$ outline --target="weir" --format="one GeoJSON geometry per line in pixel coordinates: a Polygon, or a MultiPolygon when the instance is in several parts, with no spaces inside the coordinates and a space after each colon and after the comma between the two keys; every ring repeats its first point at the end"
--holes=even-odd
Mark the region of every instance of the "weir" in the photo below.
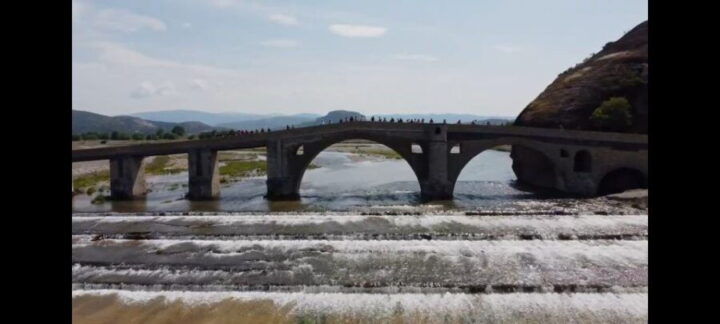
{"type": "MultiPolygon", "coordinates": [[[[189,191],[187,197],[192,200],[216,199],[220,196],[218,157],[218,150],[267,147],[267,200],[296,200],[300,198],[299,189],[304,173],[312,160],[330,145],[351,139],[365,139],[385,145],[399,154],[412,168],[420,185],[423,200],[452,200],[456,181],[462,169],[473,157],[490,148],[501,145],[514,145],[533,152],[548,166],[536,177],[542,177],[552,188],[564,192],[589,196],[605,190],[622,181],[618,177],[632,175],[634,183],[647,183],[648,135],[505,126],[405,123],[355,121],[343,123],[261,133],[245,134],[222,138],[76,150],[71,151],[73,162],[109,159],[111,164],[111,195],[113,199],[133,199],[143,197],[146,192],[142,160],[147,156],[188,153],[189,191]]],[[[519,168],[516,173],[525,171],[519,168]]]]}

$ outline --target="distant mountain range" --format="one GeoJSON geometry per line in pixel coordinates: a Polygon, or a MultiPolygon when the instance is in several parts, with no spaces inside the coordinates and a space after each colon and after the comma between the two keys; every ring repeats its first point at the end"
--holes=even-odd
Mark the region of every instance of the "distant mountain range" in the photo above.
{"type": "MultiPolygon", "coordinates": [[[[337,122],[339,119],[362,116],[359,112],[344,110],[334,110],[324,116],[309,113],[289,115],[268,114],[224,113],[212,113],[190,110],[170,110],[166,111],[159,111],[139,113],[131,115],[139,118],[168,122],[175,122],[198,121],[213,126],[236,129],[282,128],[287,125],[302,126],[316,125],[330,122],[337,122]]],[[[483,116],[471,114],[389,114],[367,115],[368,120],[373,116],[388,119],[392,118],[413,119],[421,119],[439,121],[445,120],[449,123],[456,123],[459,119],[464,123],[468,123],[474,120],[484,122],[489,121],[493,124],[511,121],[516,117],[502,116],[483,116]]]]}
{"type": "Polygon", "coordinates": [[[501,124],[514,120],[514,117],[486,117],[469,114],[386,114],[365,116],[359,112],[344,110],[334,110],[323,116],[309,113],[291,115],[232,113],[213,113],[190,110],[174,110],[137,113],[130,116],[107,116],[85,111],[73,110],[73,134],[88,132],[110,132],[117,131],[127,133],[136,133],[148,134],[155,133],[160,127],[167,132],[177,125],[183,126],[188,134],[194,134],[207,131],[227,129],[244,130],[269,129],[281,129],[289,126],[304,127],[329,123],[337,123],[340,119],[359,118],[364,118],[368,120],[373,116],[377,118],[396,119],[400,118],[404,120],[415,119],[424,119],[428,123],[431,119],[437,123],[445,120],[449,123],[478,121],[482,123],[501,124]]]}
{"type": "Polygon", "coordinates": [[[222,113],[214,113],[192,110],[168,110],[166,111],[154,111],[131,114],[131,116],[137,117],[148,120],[178,123],[190,121],[195,121],[204,123],[211,126],[215,126],[233,128],[238,127],[250,127],[249,124],[244,124],[244,122],[255,121],[259,121],[258,126],[262,124],[268,125],[279,124],[270,120],[277,118],[286,122],[295,120],[302,121],[312,120],[321,116],[318,114],[311,114],[307,113],[291,115],[269,114],[257,114],[228,112],[222,113]]]}
{"type": "Polygon", "coordinates": [[[72,110],[72,134],[79,134],[88,132],[109,133],[116,131],[130,134],[134,133],[153,134],[159,129],[163,129],[165,131],[169,131],[174,127],[178,125],[183,127],[189,135],[213,130],[216,128],[200,122],[192,121],[176,123],[159,121],[152,121],[130,116],[118,116],[112,117],[85,111],[72,110]]]}

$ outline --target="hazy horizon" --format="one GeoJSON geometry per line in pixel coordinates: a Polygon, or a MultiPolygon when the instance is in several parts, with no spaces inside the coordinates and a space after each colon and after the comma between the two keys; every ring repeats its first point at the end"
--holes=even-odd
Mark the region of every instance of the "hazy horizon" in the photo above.
{"type": "Polygon", "coordinates": [[[560,73],[615,40],[647,18],[647,1],[626,1],[582,2],[563,0],[547,2],[525,1],[457,1],[452,3],[405,1],[335,1],[298,3],[285,1],[218,0],[96,1],[74,0],[72,4],[72,108],[113,116],[152,111],[193,110],[216,113],[283,114],[313,113],[322,115],[333,110],[352,110],[368,115],[446,113],[514,117],[560,73]]]}

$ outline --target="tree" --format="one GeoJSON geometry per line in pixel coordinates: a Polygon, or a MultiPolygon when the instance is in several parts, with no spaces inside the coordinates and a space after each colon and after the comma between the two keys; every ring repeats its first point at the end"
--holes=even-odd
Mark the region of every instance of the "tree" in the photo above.
{"type": "Polygon", "coordinates": [[[181,126],[177,125],[173,127],[171,131],[172,133],[177,135],[180,136],[184,136],[186,132],[184,128],[181,126]]]}
{"type": "Polygon", "coordinates": [[[608,131],[626,131],[632,124],[632,107],[626,98],[622,97],[612,97],[602,103],[599,107],[595,109],[590,117],[590,120],[597,129],[608,131]]]}
{"type": "Polygon", "coordinates": [[[132,135],[132,139],[135,140],[142,140],[146,137],[142,134],[140,133],[135,133],[132,135]]]}
{"type": "Polygon", "coordinates": [[[72,134],[72,141],[79,141],[81,138],[81,136],[76,134],[72,134]]]}
{"type": "Polygon", "coordinates": [[[177,138],[178,136],[173,133],[167,133],[163,134],[162,138],[165,139],[173,140],[177,138]]]}
{"type": "Polygon", "coordinates": [[[162,138],[164,131],[162,128],[159,128],[156,132],[156,134],[155,134],[158,138],[162,138]]]}

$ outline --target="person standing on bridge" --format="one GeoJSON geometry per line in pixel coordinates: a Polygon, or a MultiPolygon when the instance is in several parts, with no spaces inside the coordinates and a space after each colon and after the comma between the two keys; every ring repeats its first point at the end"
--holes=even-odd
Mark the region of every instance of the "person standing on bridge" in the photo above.
{"type": "Polygon", "coordinates": [[[371,117],[371,122],[374,122],[374,116],[371,117]]]}
{"type": "Polygon", "coordinates": [[[430,119],[429,123],[431,124],[435,123],[433,121],[433,119],[430,119]]]}

